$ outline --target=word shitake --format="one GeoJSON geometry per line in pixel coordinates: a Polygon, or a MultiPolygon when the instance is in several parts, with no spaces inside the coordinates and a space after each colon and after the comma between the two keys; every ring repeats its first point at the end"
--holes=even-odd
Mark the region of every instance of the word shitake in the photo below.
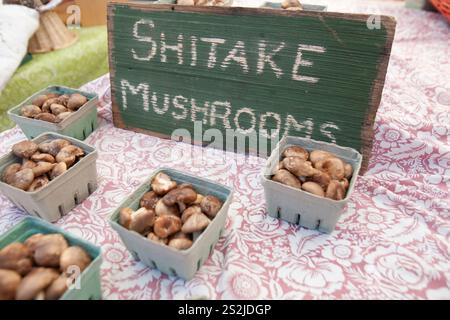
{"type": "Polygon", "coordinates": [[[75,284],[78,277],[90,264],[92,260],[88,253],[82,248],[78,246],[69,246],[65,238],[60,234],[35,234],[27,239],[24,243],[17,242],[9,245],[0,250],[0,300],[57,300],[64,294],[71,285],[75,284]]]}
{"type": "Polygon", "coordinates": [[[84,151],[80,148],[63,139],[53,139],[37,144],[32,141],[22,141],[16,144],[12,148],[12,152],[18,157],[22,159],[22,163],[14,163],[6,167],[2,175],[2,181],[16,188],[29,192],[34,192],[43,188],[52,180],[63,174],[72,166],[84,156],[84,151]]]}
{"type": "Polygon", "coordinates": [[[292,187],[300,189],[318,196],[336,200],[341,200],[345,198],[353,172],[353,167],[330,152],[319,150],[315,150],[310,152],[299,146],[290,146],[283,151],[281,160],[275,170],[272,180],[292,187]]]}
{"type": "Polygon", "coordinates": [[[120,212],[119,223],[128,230],[134,231],[146,237],[150,240],[180,250],[185,250],[190,248],[195,240],[208,226],[220,210],[222,206],[222,202],[214,196],[210,195],[202,195],[196,191],[192,185],[188,184],[178,184],[174,181],[165,173],[158,173],[153,179],[151,183],[151,191],[144,194],[140,201],[140,208],[136,211],[130,208],[123,208],[120,212]]]}

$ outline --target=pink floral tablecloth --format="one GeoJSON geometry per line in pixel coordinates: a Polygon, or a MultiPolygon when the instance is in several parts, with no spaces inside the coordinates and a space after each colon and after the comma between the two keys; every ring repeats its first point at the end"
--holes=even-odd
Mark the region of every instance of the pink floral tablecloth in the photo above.
{"type": "MultiPolygon", "coordinates": [[[[105,76],[87,85],[83,89],[95,91],[102,97],[99,107],[101,127],[86,140],[99,150],[98,169],[99,188],[94,194],[57,223],[66,230],[100,246],[103,250],[102,287],[105,299],[227,299],[231,298],[242,299],[419,299],[450,298],[450,146],[450,64],[449,25],[439,14],[404,9],[397,5],[378,3],[350,3],[339,1],[331,4],[336,11],[385,13],[396,16],[398,25],[382,101],[377,115],[374,146],[369,171],[359,179],[354,194],[335,231],[329,235],[305,229],[266,216],[264,196],[258,175],[264,159],[231,154],[172,142],[115,128],[111,122],[109,78],[105,76]],[[212,254],[193,280],[186,282],[178,278],[167,276],[134,261],[108,223],[108,217],[123,199],[159,166],[172,167],[209,178],[234,188],[235,197],[230,209],[225,232],[212,254]]],[[[4,232],[26,216],[4,197],[0,195],[0,232],[4,232]]],[[[0,133],[0,154],[6,153],[14,143],[25,138],[19,128],[0,133]]]]}

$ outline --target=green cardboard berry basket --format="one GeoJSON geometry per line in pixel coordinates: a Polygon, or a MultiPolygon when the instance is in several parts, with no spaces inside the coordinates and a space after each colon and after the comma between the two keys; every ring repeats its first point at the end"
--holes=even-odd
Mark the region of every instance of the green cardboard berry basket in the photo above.
{"type": "Polygon", "coordinates": [[[268,213],[272,217],[280,219],[311,229],[317,229],[322,232],[329,233],[333,231],[343,210],[347,204],[352,193],[361,167],[362,157],[360,153],[354,149],[340,146],[333,144],[300,137],[287,136],[282,138],[276,147],[273,151],[261,173],[261,182],[264,189],[268,213]],[[318,150],[322,150],[330,152],[346,162],[351,164],[353,168],[353,176],[349,182],[349,186],[345,199],[337,201],[327,198],[317,196],[302,190],[291,187],[271,180],[274,170],[280,161],[282,153],[288,146],[300,146],[309,151],[318,150]]]}
{"type": "Polygon", "coordinates": [[[97,108],[98,98],[97,94],[87,92],[62,86],[51,86],[34,94],[15,107],[11,108],[8,112],[10,119],[15,122],[29,139],[32,139],[45,132],[54,132],[81,140],[85,139],[98,127],[97,118],[97,108]],[[70,116],[59,123],[52,123],[40,120],[32,119],[20,115],[21,108],[25,105],[31,104],[32,100],[39,95],[48,93],[67,94],[80,93],[88,98],[88,102],[70,116]]]}
{"type": "Polygon", "coordinates": [[[92,259],[91,264],[80,274],[80,284],[79,288],[73,288],[66,291],[60,300],[98,300],[102,298],[100,275],[100,267],[102,262],[101,249],[87,241],[84,240],[51,224],[36,218],[31,217],[27,217],[0,237],[0,249],[14,242],[23,242],[31,236],[38,233],[46,234],[53,233],[58,233],[62,234],[71,246],[80,246],[89,254],[92,259]]]}
{"type": "Polygon", "coordinates": [[[165,273],[172,276],[177,276],[187,280],[191,279],[209,257],[223,232],[229,207],[232,200],[233,191],[227,187],[206,179],[197,177],[173,169],[163,168],[153,173],[140,187],[127,198],[111,216],[110,223],[113,229],[118,233],[126,247],[131,253],[135,259],[140,261],[149,267],[156,268],[165,273]],[[168,246],[149,240],[145,237],[135,232],[122,227],[119,223],[120,210],[125,207],[129,207],[136,211],[139,207],[140,199],[146,192],[151,191],[150,183],[154,176],[160,172],[166,173],[179,184],[185,183],[192,184],[196,191],[203,195],[212,195],[217,197],[223,202],[223,206],[211,223],[200,235],[189,249],[185,250],[177,250],[168,246]]]}
{"type": "MultiPolygon", "coordinates": [[[[18,207],[24,211],[50,222],[54,222],[58,220],[83,201],[92,193],[97,189],[97,181],[96,160],[98,156],[97,151],[91,146],[77,139],[65,136],[55,133],[44,133],[32,140],[38,144],[47,140],[59,139],[65,139],[84,150],[85,156],[63,174],[50,181],[44,188],[34,192],[27,192],[9,185],[0,180],[0,191],[18,207]]],[[[0,158],[0,176],[8,165],[21,161],[20,159],[11,152],[0,158]]]]}

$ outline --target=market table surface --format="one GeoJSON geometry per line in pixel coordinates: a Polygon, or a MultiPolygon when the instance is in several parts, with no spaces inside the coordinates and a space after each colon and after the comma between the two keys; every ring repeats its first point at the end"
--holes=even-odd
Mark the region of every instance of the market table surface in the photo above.
{"type": "MultiPolygon", "coordinates": [[[[105,299],[229,299],[310,299],[387,299],[450,298],[450,146],[450,48],[448,44],[449,28],[445,19],[437,14],[405,9],[398,5],[370,2],[366,4],[337,1],[330,9],[346,12],[373,12],[397,16],[398,25],[382,101],[375,124],[375,139],[369,171],[359,179],[354,193],[334,232],[328,235],[298,227],[266,216],[263,190],[258,179],[264,159],[200,148],[114,128],[111,121],[109,78],[105,76],[84,86],[83,89],[97,92],[101,98],[99,106],[100,128],[86,140],[99,150],[98,168],[99,189],[85,201],[57,223],[60,227],[102,247],[104,260],[102,268],[102,287],[105,299]],[[235,197],[230,209],[225,232],[209,258],[193,280],[187,282],[175,277],[170,277],[133,260],[108,223],[108,218],[119,203],[155,170],[163,165],[212,179],[235,189],[235,197]]],[[[0,233],[4,232],[26,216],[4,197],[0,195],[0,233]]],[[[13,144],[25,138],[18,127],[0,134],[0,154],[8,152],[13,144]]]]}

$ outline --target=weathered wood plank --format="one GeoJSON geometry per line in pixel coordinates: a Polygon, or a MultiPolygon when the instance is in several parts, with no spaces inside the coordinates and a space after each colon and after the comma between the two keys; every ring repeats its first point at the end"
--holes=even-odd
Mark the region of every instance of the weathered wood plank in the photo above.
{"type": "MultiPolygon", "coordinates": [[[[249,137],[255,132],[277,129],[280,134],[306,136],[361,150],[364,156],[363,172],[367,166],[373,139],[373,124],[380,101],[395,28],[395,20],[390,17],[381,16],[372,21],[379,22],[379,28],[369,28],[367,22],[370,16],[327,12],[300,12],[258,8],[196,7],[113,2],[108,5],[108,33],[110,48],[110,68],[114,122],[116,126],[168,138],[177,129],[184,128],[194,134],[194,120],[201,121],[202,129],[237,130],[238,135],[249,137]]],[[[201,136],[192,138],[195,142],[207,144],[210,140],[201,136]]],[[[250,145],[245,151],[256,151],[250,145]]]]}

